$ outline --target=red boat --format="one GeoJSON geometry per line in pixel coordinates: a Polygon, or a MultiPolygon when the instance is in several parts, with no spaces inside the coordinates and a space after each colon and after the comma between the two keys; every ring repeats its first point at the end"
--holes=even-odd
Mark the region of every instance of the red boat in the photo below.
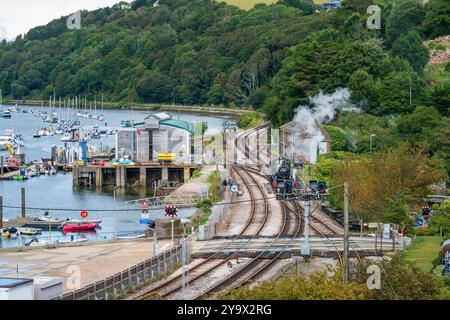
{"type": "Polygon", "coordinates": [[[81,231],[94,230],[97,226],[97,224],[95,223],[75,223],[70,224],[65,224],[63,227],[63,232],[74,232],[81,231]]]}

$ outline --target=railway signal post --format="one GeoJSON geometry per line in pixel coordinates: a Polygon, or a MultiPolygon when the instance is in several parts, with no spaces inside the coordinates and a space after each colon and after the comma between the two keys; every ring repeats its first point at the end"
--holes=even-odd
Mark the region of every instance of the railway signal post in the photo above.
{"type": "Polygon", "coordinates": [[[344,182],[344,250],[343,254],[344,264],[344,274],[343,276],[346,283],[349,281],[349,193],[348,182],[344,182]]]}
{"type": "Polygon", "coordinates": [[[301,255],[305,258],[306,262],[309,259],[310,255],[309,234],[309,217],[311,201],[310,200],[306,200],[305,202],[304,200],[304,226],[305,224],[304,233],[304,242],[301,248],[301,255]]]}

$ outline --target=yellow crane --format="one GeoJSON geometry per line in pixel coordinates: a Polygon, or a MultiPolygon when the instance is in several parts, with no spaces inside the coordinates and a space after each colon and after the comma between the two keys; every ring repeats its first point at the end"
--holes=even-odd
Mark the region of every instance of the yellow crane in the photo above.
{"type": "Polygon", "coordinates": [[[15,156],[15,152],[11,145],[9,144],[5,144],[6,149],[7,149],[12,156],[15,156]]]}

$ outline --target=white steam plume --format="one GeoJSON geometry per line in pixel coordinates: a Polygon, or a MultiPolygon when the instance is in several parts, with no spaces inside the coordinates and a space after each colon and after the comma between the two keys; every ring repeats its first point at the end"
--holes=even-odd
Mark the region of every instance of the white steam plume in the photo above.
{"type": "MultiPolygon", "coordinates": [[[[328,123],[334,119],[338,111],[344,111],[357,112],[360,110],[349,103],[350,93],[347,88],[338,88],[333,94],[325,94],[321,91],[315,96],[309,98],[309,102],[313,107],[304,105],[300,106],[296,109],[296,113],[293,120],[294,127],[293,129],[295,140],[290,142],[290,148],[293,148],[296,159],[304,159],[312,163],[317,162],[317,151],[321,144],[325,138],[321,130],[321,124],[328,123]]],[[[288,154],[292,154],[292,150],[288,150],[288,154]]]]}

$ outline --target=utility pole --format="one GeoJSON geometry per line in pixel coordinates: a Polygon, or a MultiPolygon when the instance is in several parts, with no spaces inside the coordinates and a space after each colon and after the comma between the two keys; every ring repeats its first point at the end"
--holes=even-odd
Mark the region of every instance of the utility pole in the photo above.
{"type": "Polygon", "coordinates": [[[4,197],[0,196],[0,229],[4,228],[3,227],[3,198],[4,197]]]}
{"type": "Polygon", "coordinates": [[[187,248],[187,242],[185,237],[183,237],[182,240],[182,247],[181,245],[182,253],[182,258],[181,256],[182,263],[182,295],[183,299],[187,299],[186,295],[187,293],[189,283],[188,282],[188,272],[187,263],[188,259],[187,248]]]}
{"type": "Polygon", "coordinates": [[[307,261],[310,255],[309,234],[309,218],[310,210],[311,200],[306,200],[304,203],[304,222],[305,226],[304,231],[304,243],[301,248],[301,254],[305,259],[307,261]]]}
{"type": "Polygon", "coordinates": [[[343,254],[344,264],[344,276],[343,274],[344,281],[346,284],[349,280],[349,191],[348,182],[344,182],[344,250],[343,254]]]}
{"type": "Polygon", "coordinates": [[[21,208],[22,218],[25,218],[26,216],[26,210],[25,206],[26,208],[25,195],[25,188],[21,188],[21,208]]]}

